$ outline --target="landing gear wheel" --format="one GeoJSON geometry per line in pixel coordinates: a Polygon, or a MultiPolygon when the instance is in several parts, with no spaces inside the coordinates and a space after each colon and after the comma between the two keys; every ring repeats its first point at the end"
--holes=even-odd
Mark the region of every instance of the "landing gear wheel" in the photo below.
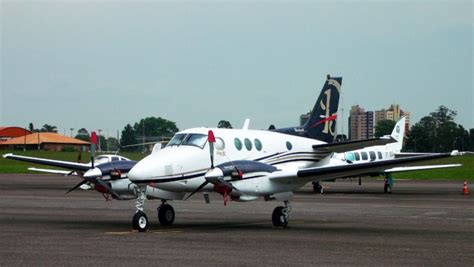
{"type": "Polygon", "coordinates": [[[287,210],[285,207],[279,206],[273,210],[272,216],[272,220],[274,227],[281,227],[286,228],[288,224],[288,215],[287,210]]]}
{"type": "Polygon", "coordinates": [[[392,194],[390,193],[392,193],[392,189],[390,185],[391,184],[385,184],[384,187],[384,193],[392,194]]]}
{"type": "Polygon", "coordinates": [[[318,182],[313,182],[313,191],[316,193],[321,193],[321,194],[323,193],[323,189],[322,185],[318,182]]]}
{"type": "Polygon", "coordinates": [[[170,225],[174,222],[175,216],[175,212],[172,206],[168,204],[163,204],[158,207],[158,219],[161,225],[165,226],[170,225]]]}
{"type": "Polygon", "coordinates": [[[137,230],[140,232],[145,232],[149,226],[148,219],[145,213],[141,211],[137,211],[133,217],[132,221],[133,229],[137,230]]]}

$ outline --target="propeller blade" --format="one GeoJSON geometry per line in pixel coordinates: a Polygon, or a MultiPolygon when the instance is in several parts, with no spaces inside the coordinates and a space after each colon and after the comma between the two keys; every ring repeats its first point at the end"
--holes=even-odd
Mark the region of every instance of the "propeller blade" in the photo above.
{"type": "Polygon", "coordinates": [[[110,194],[111,194],[116,198],[122,200],[124,199],[114,191],[112,189],[107,183],[100,179],[97,179],[96,182],[108,190],[110,194]]]}
{"type": "Polygon", "coordinates": [[[92,168],[94,168],[95,152],[97,141],[97,135],[95,131],[94,130],[91,134],[90,138],[91,148],[91,160],[92,168]]]}
{"type": "Polygon", "coordinates": [[[82,180],[82,181],[66,192],[66,194],[68,194],[78,188],[82,185],[88,182],[86,180],[82,180]]]}
{"type": "Polygon", "coordinates": [[[231,188],[237,192],[237,193],[242,194],[240,190],[238,190],[234,185],[233,187],[232,183],[228,182],[223,179],[218,179],[219,182],[228,187],[231,188]]]}
{"type": "Polygon", "coordinates": [[[210,182],[206,181],[202,184],[194,191],[189,195],[187,196],[185,200],[189,199],[191,196],[198,192],[203,188],[210,182]]]}
{"type": "Polygon", "coordinates": [[[209,130],[208,133],[209,150],[210,154],[211,165],[211,169],[215,168],[214,167],[214,144],[216,141],[214,134],[212,130],[209,130]]]}

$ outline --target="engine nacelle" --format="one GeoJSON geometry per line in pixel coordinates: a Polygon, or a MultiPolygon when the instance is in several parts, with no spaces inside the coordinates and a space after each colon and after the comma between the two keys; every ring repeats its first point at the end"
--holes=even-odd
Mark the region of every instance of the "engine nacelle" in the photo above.
{"type": "Polygon", "coordinates": [[[130,195],[135,196],[135,192],[136,184],[132,183],[129,179],[120,179],[116,180],[112,180],[107,183],[109,183],[112,190],[118,194],[122,196],[123,195],[130,195]]]}

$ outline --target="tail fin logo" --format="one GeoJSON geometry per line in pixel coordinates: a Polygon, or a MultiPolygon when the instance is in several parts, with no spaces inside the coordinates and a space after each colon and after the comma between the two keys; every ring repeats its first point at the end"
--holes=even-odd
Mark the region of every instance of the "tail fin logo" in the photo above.
{"type": "Polygon", "coordinates": [[[335,132],[333,131],[333,127],[334,121],[337,117],[337,114],[330,114],[331,110],[330,111],[331,95],[331,89],[329,89],[324,92],[325,96],[326,94],[325,104],[323,98],[320,102],[320,106],[323,111],[325,111],[325,115],[320,115],[323,119],[317,122],[310,127],[313,128],[323,123],[324,123],[324,127],[322,132],[326,134],[330,134],[335,137],[335,132]]]}

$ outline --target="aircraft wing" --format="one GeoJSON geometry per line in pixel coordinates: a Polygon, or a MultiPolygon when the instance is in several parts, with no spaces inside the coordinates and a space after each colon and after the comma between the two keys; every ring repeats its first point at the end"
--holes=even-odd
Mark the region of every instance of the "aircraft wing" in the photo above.
{"type": "Polygon", "coordinates": [[[3,156],[4,158],[27,162],[51,166],[62,168],[73,170],[82,171],[86,171],[90,169],[91,168],[91,164],[87,163],[80,163],[65,161],[47,159],[41,158],[16,155],[10,153],[8,154],[4,154],[3,156]]]}
{"type": "Polygon", "coordinates": [[[33,171],[48,173],[54,174],[69,175],[77,175],[77,173],[75,172],[68,171],[64,170],[60,170],[46,169],[38,168],[30,167],[32,168],[28,168],[28,170],[33,171]]]}
{"type": "Polygon", "coordinates": [[[397,142],[393,137],[387,136],[389,137],[384,137],[368,139],[364,140],[348,141],[333,143],[324,144],[318,145],[313,145],[313,149],[318,151],[333,152],[340,153],[348,151],[356,150],[364,148],[370,146],[379,146],[397,142]]]}
{"type": "Polygon", "coordinates": [[[276,171],[272,177],[270,177],[273,181],[286,182],[301,182],[303,183],[313,181],[320,181],[339,178],[351,177],[373,173],[383,173],[387,170],[391,169],[396,171],[398,166],[400,172],[409,165],[418,162],[454,156],[454,153],[438,153],[440,154],[422,156],[410,157],[364,163],[351,164],[347,164],[336,166],[325,166],[303,169],[296,171],[296,176],[294,172],[283,172],[280,174],[276,171]]]}

